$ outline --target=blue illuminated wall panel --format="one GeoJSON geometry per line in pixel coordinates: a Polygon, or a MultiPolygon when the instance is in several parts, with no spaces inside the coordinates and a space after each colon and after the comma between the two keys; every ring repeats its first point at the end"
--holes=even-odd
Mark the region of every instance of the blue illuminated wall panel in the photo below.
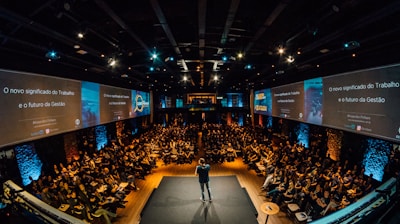
{"type": "Polygon", "coordinates": [[[303,145],[306,148],[310,147],[309,146],[309,125],[304,123],[299,123],[295,128],[295,133],[297,137],[297,141],[298,143],[303,145]]]}
{"type": "Polygon", "coordinates": [[[384,169],[387,164],[389,160],[389,156],[391,148],[391,144],[387,142],[382,140],[374,139],[368,138],[370,139],[366,139],[365,150],[363,162],[363,164],[365,168],[365,172],[364,174],[368,176],[373,175],[373,179],[380,181],[382,181],[384,173],[384,169]]]}
{"type": "Polygon", "coordinates": [[[28,177],[32,177],[33,180],[37,180],[40,176],[41,173],[42,163],[37,154],[35,150],[35,148],[33,144],[29,144],[27,145],[21,145],[16,147],[15,150],[16,157],[22,180],[24,186],[25,186],[31,183],[31,181],[28,177]]]}
{"type": "Polygon", "coordinates": [[[107,130],[105,126],[103,125],[99,126],[97,126],[95,127],[95,131],[97,150],[100,150],[106,146],[108,142],[107,137],[107,130]]]}

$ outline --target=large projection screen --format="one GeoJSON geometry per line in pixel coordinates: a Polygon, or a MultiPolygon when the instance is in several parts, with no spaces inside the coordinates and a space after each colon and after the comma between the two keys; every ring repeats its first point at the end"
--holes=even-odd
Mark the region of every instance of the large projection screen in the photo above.
{"type": "Polygon", "coordinates": [[[100,85],[100,123],[104,123],[126,119],[128,119],[131,106],[131,90],[104,85],[100,85]]]}
{"type": "Polygon", "coordinates": [[[260,114],[270,116],[272,116],[272,100],[271,89],[261,89],[263,90],[258,90],[254,92],[254,113],[256,114],[260,114]]]}
{"type": "Polygon", "coordinates": [[[383,67],[326,77],[323,79],[324,87],[324,96],[323,125],[336,128],[387,139],[400,141],[400,65],[383,67]]]}
{"type": "Polygon", "coordinates": [[[0,121],[2,125],[0,129],[0,146],[25,140],[31,140],[45,137],[46,136],[74,130],[82,128],[81,117],[81,87],[80,82],[71,80],[50,78],[43,76],[26,73],[0,70],[1,91],[0,96],[1,107],[0,114],[0,121]]]}
{"type": "Polygon", "coordinates": [[[150,94],[147,92],[140,91],[136,90],[132,90],[131,92],[132,96],[132,99],[130,111],[130,117],[137,117],[147,115],[151,114],[150,113],[150,94]]]}
{"type": "Polygon", "coordinates": [[[313,79],[305,80],[303,86],[304,84],[304,116],[305,114],[304,120],[305,122],[320,125],[322,124],[322,120],[323,116],[322,112],[323,108],[323,82],[322,78],[315,78],[313,79]]]}
{"type": "Polygon", "coordinates": [[[304,91],[303,82],[299,82],[288,85],[272,88],[272,115],[278,117],[302,121],[304,120],[304,91]]]}
{"type": "Polygon", "coordinates": [[[331,76],[315,78],[295,83],[272,88],[272,106],[268,100],[269,93],[269,89],[255,90],[254,107],[254,113],[266,115],[269,115],[268,111],[272,108],[272,116],[295,120],[302,122],[324,126],[357,133],[391,141],[400,142],[400,64],[355,71],[331,76]]]}
{"type": "Polygon", "coordinates": [[[6,70],[0,70],[0,102],[2,106],[0,112],[0,120],[2,127],[0,130],[0,147],[33,140],[80,129],[120,120],[128,119],[141,116],[150,115],[150,94],[146,92],[98,84],[90,82],[66,79],[36,74],[6,70]]]}

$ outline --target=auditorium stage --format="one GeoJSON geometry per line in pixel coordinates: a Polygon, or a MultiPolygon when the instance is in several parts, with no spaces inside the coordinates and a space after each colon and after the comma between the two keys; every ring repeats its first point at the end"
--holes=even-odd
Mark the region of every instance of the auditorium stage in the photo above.
{"type": "MultiPolygon", "coordinates": [[[[236,176],[210,176],[210,183],[211,189],[213,196],[213,202],[200,202],[200,188],[197,177],[175,176],[164,176],[159,186],[154,190],[142,211],[140,224],[172,223],[177,224],[181,223],[186,224],[190,223],[195,224],[236,224],[258,224],[257,219],[257,211],[247,193],[246,189],[241,187],[236,176]]],[[[209,199],[206,192],[206,199],[209,199]]]]}

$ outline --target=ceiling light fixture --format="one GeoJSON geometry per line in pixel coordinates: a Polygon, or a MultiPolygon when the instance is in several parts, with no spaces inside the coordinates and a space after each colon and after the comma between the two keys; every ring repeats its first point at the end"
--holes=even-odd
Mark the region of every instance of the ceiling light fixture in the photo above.
{"type": "Polygon", "coordinates": [[[77,50],[76,53],[83,55],[87,54],[88,52],[84,50],[80,49],[81,50],[77,50]]]}
{"type": "MultiPolygon", "coordinates": [[[[165,62],[172,61],[170,62],[174,61],[174,57],[172,56],[170,56],[166,58],[165,57],[164,62],[165,62]]],[[[154,55],[154,54],[153,53],[153,55],[154,55]]]]}
{"type": "Polygon", "coordinates": [[[287,59],[288,64],[289,63],[293,63],[295,59],[294,58],[293,56],[288,56],[287,59]]]}
{"type": "Polygon", "coordinates": [[[59,59],[60,57],[59,55],[56,51],[52,50],[50,51],[48,51],[45,55],[48,59],[55,60],[59,59]]]}
{"type": "Polygon", "coordinates": [[[324,54],[329,52],[330,50],[326,48],[323,49],[322,50],[321,48],[320,53],[323,53],[324,54]]]}
{"type": "Polygon", "coordinates": [[[281,56],[285,51],[285,50],[281,45],[278,49],[278,52],[281,56]]]}
{"type": "Polygon", "coordinates": [[[77,35],[77,36],[79,39],[83,39],[84,38],[84,34],[81,32],[80,31],[77,35]]]}
{"type": "Polygon", "coordinates": [[[344,43],[344,45],[343,46],[345,50],[350,50],[360,47],[360,43],[356,41],[351,41],[344,43]]]}
{"type": "Polygon", "coordinates": [[[250,70],[254,68],[251,64],[247,64],[245,67],[246,70],[250,70]]]}
{"type": "Polygon", "coordinates": [[[108,65],[112,67],[116,66],[117,62],[114,58],[109,58],[108,63],[108,65]]]}

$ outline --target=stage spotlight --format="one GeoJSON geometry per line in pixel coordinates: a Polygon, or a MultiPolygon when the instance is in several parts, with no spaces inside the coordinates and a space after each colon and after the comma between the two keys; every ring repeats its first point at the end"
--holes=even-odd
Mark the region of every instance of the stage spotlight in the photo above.
{"type": "Polygon", "coordinates": [[[52,60],[56,60],[60,58],[59,54],[55,51],[53,50],[49,51],[48,51],[45,56],[50,59],[52,60]]]}
{"type": "Polygon", "coordinates": [[[294,62],[294,60],[295,60],[293,56],[288,56],[287,58],[287,62],[290,63],[294,62]]]}
{"type": "Polygon", "coordinates": [[[344,43],[344,45],[343,46],[345,50],[350,50],[360,47],[360,43],[356,41],[351,41],[344,43]]]}
{"type": "Polygon", "coordinates": [[[115,59],[111,58],[109,58],[108,63],[108,65],[113,67],[116,66],[117,62],[115,59]]]}
{"type": "Polygon", "coordinates": [[[247,70],[251,70],[255,68],[252,64],[248,64],[246,65],[245,65],[244,69],[247,70]]]}
{"type": "Polygon", "coordinates": [[[170,62],[174,61],[174,57],[172,56],[170,56],[166,58],[165,57],[164,62],[167,62],[172,61],[170,62]]]}
{"type": "Polygon", "coordinates": [[[84,33],[80,32],[77,34],[78,39],[83,39],[84,37],[84,33]]]}
{"type": "Polygon", "coordinates": [[[278,49],[278,54],[282,55],[285,51],[285,50],[281,45],[278,49]]]}
{"type": "Polygon", "coordinates": [[[218,76],[216,74],[213,79],[215,80],[213,81],[218,81],[218,76]]]}

